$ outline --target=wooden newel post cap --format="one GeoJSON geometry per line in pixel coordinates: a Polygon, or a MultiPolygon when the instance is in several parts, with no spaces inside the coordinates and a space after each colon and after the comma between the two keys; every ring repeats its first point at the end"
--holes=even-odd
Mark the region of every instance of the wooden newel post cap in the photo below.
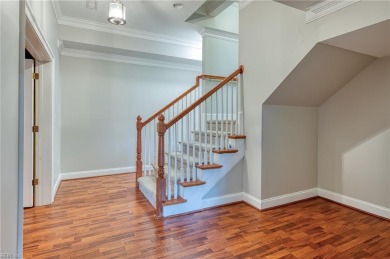
{"type": "Polygon", "coordinates": [[[142,121],[142,117],[141,116],[137,116],[137,121],[142,121]]]}
{"type": "Polygon", "coordinates": [[[158,118],[159,122],[164,122],[165,118],[163,114],[161,114],[158,118]]]}
{"type": "Polygon", "coordinates": [[[240,70],[241,75],[244,71],[244,66],[242,65],[239,66],[240,70]]]}

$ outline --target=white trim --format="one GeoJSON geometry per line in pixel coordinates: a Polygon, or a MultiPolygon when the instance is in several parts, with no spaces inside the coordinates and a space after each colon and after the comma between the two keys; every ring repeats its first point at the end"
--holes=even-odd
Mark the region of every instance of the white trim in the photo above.
{"type": "Polygon", "coordinates": [[[62,25],[91,30],[107,33],[125,36],[138,38],[153,41],[181,46],[194,48],[201,49],[201,44],[198,42],[170,36],[139,30],[124,27],[120,27],[106,23],[102,23],[71,17],[65,16],[61,15],[61,14],[61,10],[57,13],[61,16],[57,19],[59,25],[62,25]]]}
{"type": "Polygon", "coordinates": [[[243,200],[246,204],[247,203],[252,206],[260,210],[261,210],[261,200],[249,194],[244,192],[243,195],[243,200]]]}
{"type": "Polygon", "coordinates": [[[343,8],[360,1],[361,0],[326,0],[313,5],[308,8],[306,12],[306,23],[309,23],[313,21],[329,14],[337,11],[343,8]]]}
{"type": "Polygon", "coordinates": [[[200,32],[203,38],[207,36],[210,37],[227,41],[236,42],[240,41],[239,40],[239,38],[238,34],[230,32],[220,30],[212,28],[207,27],[203,27],[200,32]]]}
{"type": "MultiPolygon", "coordinates": [[[[1,89],[3,89],[1,85],[2,85],[2,72],[1,63],[2,58],[1,57],[2,49],[0,46],[0,102],[1,100],[1,95],[2,97],[1,91],[2,93],[1,89]]],[[[0,1],[0,45],[1,47],[2,31],[1,21],[2,13],[2,1],[0,1]]],[[[2,126],[1,128],[2,123],[1,108],[1,104],[0,106],[0,147],[2,146],[2,142],[1,138],[2,126]]],[[[2,189],[2,185],[1,174],[2,176],[1,169],[2,168],[1,165],[2,164],[1,159],[2,155],[1,151],[1,147],[0,149],[0,186],[2,189]]],[[[0,205],[0,230],[1,229],[2,229],[1,225],[2,221],[1,217],[2,213],[2,210],[0,205]]],[[[0,251],[4,251],[2,249],[2,241],[1,237],[2,235],[0,233],[0,251]]],[[[1,205],[2,199],[1,201],[2,197],[1,192],[0,190],[0,203],[1,205]]]]}
{"type": "Polygon", "coordinates": [[[62,14],[59,4],[60,3],[56,0],[52,0],[51,2],[52,2],[53,7],[56,18],[57,23],[57,25],[60,18],[61,18],[62,14]]]}
{"type": "Polygon", "coordinates": [[[390,209],[357,199],[337,193],[326,190],[319,188],[318,189],[318,196],[323,197],[336,202],[364,211],[386,218],[390,219],[390,209]]]}
{"type": "Polygon", "coordinates": [[[201,66],[191,65],[179,63],[171,62],[160,61],[149,59],[138,58],[126,56],[104,53],[89,51],[73,49],[65,48],[61,48],[61,55],[66,56],[74,57],[91,59],[108,61],[125,63],[132,64],[164,68],[182,70],[192,71],[199,72],[201,71],[201,66]]]}
{"type": "Polygon", "coordinates": [[[267,199],[261,200],[261,209],[265,209],[274,207],[306,199],[318,196],[318,193],[317,188],[312,188],[314,189],[310,189],[293,193],[283,195],[274,197],[267,199]]]}
{"type": "Polygon", "coordinates": [[[37,36],[43,45],[43,46],[50,56],[50,57],[53,61],[54,58],[54,55],[52,49],[51,49],[49,44],[45,38],[43,33],[34,16],[30,5],[29,2],[26,1],[26,16],[33,28],[37,35],[37,36]]]}
{"type": "MultiPolygon", "coordinates": [[[[91,177],[112,175],[126,173],[133,172],[137,171],[135,166],[130,166],[132,167],[113,168],[96,170],[82,171],[75,172],[63,173],[61,175],[61,180],[65,180],[76,179],[91,177]]],[[[150,167],[151,169],[151,166],[147,166],[146,165],[147,170],[150,167]]]]}
{"type": "Polygon", "coordinates": [[[249,5],[253,2],[255,1],[253,0],[238,0],[239,11],[240,10],[241,10],[248,6],[249,5]]]}
{"type": "Polygon", "coordinates": [[[57,192],[62,180],[62,174],[59,174],[53,188],[52,195],[51,203],[53,203],[55,199],[57,192]]]}
{"type": "Polygon", "coordinates": [[[208,208],[218,206],[235,202],[239,202],[243,200],[243,193],[241,192],[237,193],[236,193],[224,195],[221,196],[204,199],[202,202],[202,207],[204,208],[208,208]]]}
{"type": "Polygon", "coordinates": [[[50,88],[52,94],[50,96],[51,100],[47,99],[43,100],[42,96],[43,92],[41,90],[38,106],[39,115],[38,117],[38,121],[40,128],[40,132],[46,132],[47,136],[51,135],[49,138],[38,137],[38,156],[39,156],[37,176],[40,182],[37,188],[36,197],[37,206],[40,206],[50,204],[53,194],[52,195],[53,187],[53,167],[54,151],[53,146],[54,138],[53,131],[54,123],[53,125],[54,98],[53,94],[55,83],[55,57],[51,48],[41,28],[36,20],[29,2],[25,2],[26,19],[28,20],[34,31],[36,36],[42,45],[50,60],[45,63],[39,63],[39,71],[42,75],[38,83],[38,87],[43,90],[43,84],[46,90],[50,88]],[[52,142],[48,143],[48,138],[52,142]],[[46,115],[51,114],[50,118],[46,115]]]}

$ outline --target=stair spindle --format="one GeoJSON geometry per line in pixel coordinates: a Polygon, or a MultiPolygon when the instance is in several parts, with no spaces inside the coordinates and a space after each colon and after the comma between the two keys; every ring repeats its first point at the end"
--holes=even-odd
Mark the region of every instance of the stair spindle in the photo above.
{"type": "Polygon", "coordinates": [[[186,152],[187,152],[186,156],[187,160],[187,165],[186,169],[187,181],[188,183],[190,180],[190,174],[191,176],[189,159],[190,157],[190,145],[189,147],[190,139],[190,115],[189,113],[186,117],[187,129],[186,135],[187,135],[186,145],[187,149],[186,152]]]}
{"type": "Polygon", "coordinates": [[[171,200],[172,195],[171,190],[171,144],[172,146],[171,137],[171,128],[169,128],[168,131],[168,157],[167,162],[168,166],[167,183],[167,200],[171,200]]]}
{"type": "Polygon", "coordinates": [[[228,89],[229,88],[225,87],[226,91],[226,107],[225,120],[225,124],[224,141],[224,146],[225,148],[223,149],[228,149],[227,140],[228,142],[228,120],[229,104],[228,106],[229,102],[229,94],[228,89]]]}
{"type": "MultiPolygon", "coordinates": [[[[184,119],[182,119],[180,125],[181,123],[181,133],[180,140],[181,138],[180,151],[180,181],[184,182],[184,149],[183,145],[184,139],[184,119]]],[[[184,104],[182,101],[182,109],[184,108],[184,104]]]]}
{"type": "Polygon", "coordinates": [[[177,124],[175,124],[174,127],[174,199],[177,199],[178,195],[177,184],[178,177],[178,173],[177,152],[177,124]]]}
{"type": "Polygon", "coordinates": [[[231,100],[230,104],[231,108],[230,125],[230,135],[233,135],[234,130],[233,125],[234,127],[233,123],[233,119],[234,109],[233,111],[234,103],[234,81],[233,81],[230,86],[231,92],[231,100]]]}
{"type": "Polygon", "coordinates": [[[212,164],[214,163],[213,160],[212,144],[213,136],[212,138],[213,132],[213,95],[211,95],[210,98],[210,121],[209,125],[210,131],[210,139],[209,153],[210,159],[209,157],[210,164],[212,164]]]}
{"type": "Polygon", "coordinates": [[[207,100],[205,100],[204,103],[205,110],[204,115],[204,149],[205,147],[204,154],[204,164],[209,164],[208,158],[207,143],[207,133],[208,129],[207,124],[207,111],[208,113],[207,106],[207,100]]]}
{"type": "Polygon", "coordinates": [[[224,101],[224,88],[222,88],[221,91],[221,123],[221,128],[220,143],[221,149],[225,149],[225,144],[223,132],[224,132],[224,115],[225,113],[224,108],[225,110],[224,101]]]}

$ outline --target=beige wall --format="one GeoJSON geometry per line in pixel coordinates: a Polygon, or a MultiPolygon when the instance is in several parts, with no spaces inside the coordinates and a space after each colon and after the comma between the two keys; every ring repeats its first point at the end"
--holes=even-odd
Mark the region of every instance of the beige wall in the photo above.
{"type": "Polygon", "coordinates": [[[390,184],[389,149],[390,143],[389,139],[390,117],[390,58],[386,57],[376,61],[359,74],[319,108],[319,152],[318,169],[319,187],[328,190],[378,205],[390,208],[390,184]]]}
{"type": "Polygon", "coordinates": [[[1,253],[17,254],[20,250],[18,252],[18,241],[21,242],[21,236],[18,237],[18,223],[20,227],[23,222],[18,222],[18,113],[19,57],[19,1],[1,1],[0,6],[1,31],[0,29],[1,39],[0,49],[1,53],[1,96],[1,113],[0,117],[1,125],[1,133],[0,137],[1,149],[0,153],[1,157],[0,172],[0,224],[1,228],[0,235],[0,243],[1,253]]]}
{"type": "Polygon", "coordinates": [[[61,60],[62,100],[62,127],[61,131],[62,139],[61,153],[62,173],[129,167],[135,166],[136,131],[135,126],[137,116],[141,115],[144,120],[166,105],[170,101],[194,85],[197,72],[178,70],[89,59],[63,56],[61,60]]]}
{"type": "Polygon", "coordinates": [[[245,65],[244,82],[244,92],[245,132],[247,139],[244,167],[244,191],[261,200],[262,163],[261,159],[262,155],[261,145],[262,127],[262,104],[317,42],[373,24],[386,20],[390,18],[390,2],[382,1],[361,1],[308,24],[305,24],[305,13],[273,1],[255,1],[240,11],[240,26],[239,63],[245,65]]]}
{"type": "Polygon", "coordinates": [[[317,187],[317,169],[318,109],[315,107],[301,107],[270,105],[263,105],[262,158],[262,199],[265,199],[282,195],[288,193],[292,193],[317,187]]]}

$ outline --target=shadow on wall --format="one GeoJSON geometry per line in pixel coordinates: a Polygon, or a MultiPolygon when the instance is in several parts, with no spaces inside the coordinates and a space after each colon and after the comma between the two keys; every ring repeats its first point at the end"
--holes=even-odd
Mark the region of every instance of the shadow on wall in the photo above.
{"type": "Polygon", "coordinates": [[[352,147],[342,153],[342,190],[344,195],[345,195],[390,208],[390,129],[388,128],[373,135],[352,147]],[[370,189],[376,191],[365,192],[361,192],[370,185],[370,189]]]}

